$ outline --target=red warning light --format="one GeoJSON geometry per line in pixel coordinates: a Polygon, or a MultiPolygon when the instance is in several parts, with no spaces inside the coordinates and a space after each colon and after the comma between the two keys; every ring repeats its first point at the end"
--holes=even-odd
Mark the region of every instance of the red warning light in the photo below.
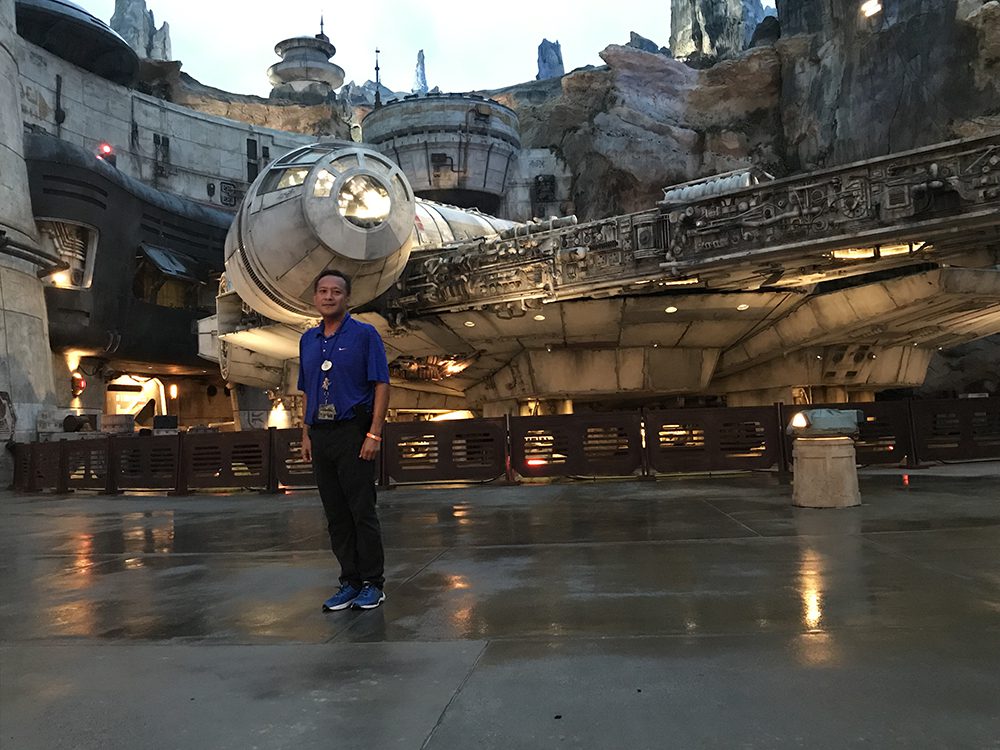
{"type": "Polygon", "coordinates": [[[98,146],[97,153],[97,157],[104,160],[113,166],[116,166],[116,155],[113,147],[108,142],[103,142],[98,146]]]}
{"type": "Polygon", "coordinates": [[[908,474],[903,474],[902,476],[902,480],[903,486],[909,486],[910,482],[910,478],[908,474]]]}

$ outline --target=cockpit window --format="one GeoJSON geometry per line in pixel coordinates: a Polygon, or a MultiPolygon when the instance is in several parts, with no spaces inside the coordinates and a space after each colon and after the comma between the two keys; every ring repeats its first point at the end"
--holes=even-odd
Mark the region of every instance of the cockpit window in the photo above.
{"type": "Polygon", "coordinates": [[[272,169],[267,175],[261,185],[258,194],[263,194],[286,188],[299,186],[303,184],[309,172],[310,167],[293,167],[284,169],[280,168],[272,169]]]}
{"type": "Polygon", "coordinates": [[[286,155],[276,162],[277,165],[287,166],[293,164],[310,164],[315,162],[322,156],[330,152],[325,149],[314,149],[308,148],[299,150],[293,151],[286,155]]]}

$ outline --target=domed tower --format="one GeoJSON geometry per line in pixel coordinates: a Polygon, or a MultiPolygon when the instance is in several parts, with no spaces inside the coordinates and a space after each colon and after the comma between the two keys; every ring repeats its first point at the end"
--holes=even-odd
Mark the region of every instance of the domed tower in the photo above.
{"type": "Polygon", "coordinates": [[[344,83],[345,71],[329,60],[336,54],[336,48],[323,31],[323,21],[321,17],[320,33],[313,37],[295,37],[283,40],[275,46],[275,53],[283,59],[269,67],[267,74],[273,88],[271,98],[325,98],[344,83]]]}

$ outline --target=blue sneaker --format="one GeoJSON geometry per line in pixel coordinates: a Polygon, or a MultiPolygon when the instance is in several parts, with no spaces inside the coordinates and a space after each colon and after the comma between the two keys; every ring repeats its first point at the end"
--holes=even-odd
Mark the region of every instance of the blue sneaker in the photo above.
{"type": "Polygon", "coordinates": [[[374,585],[369,583],[365,583],[361,591],[351,603],[352,608],[367,609],[372,609],[378,607],[385,599],[385,595],[383,591],[374,585]]]}
{"type": "Polygon", "coordinates": [[[354,602],[362,591],[349,583],[343,583],[337,593],[332,596],[324,602],[322,607],[323,611],[334,611],[346,609],[354,602]]]}

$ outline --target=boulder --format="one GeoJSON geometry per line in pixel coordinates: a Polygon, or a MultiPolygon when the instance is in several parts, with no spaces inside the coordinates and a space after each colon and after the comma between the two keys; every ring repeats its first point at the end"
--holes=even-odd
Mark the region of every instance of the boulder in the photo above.
{"type": "Polygon", "coordinates": [[[781,27],[777,18],[773,16],[766,16],[757,27],[751,38],[749,46],[751,48],[767,46],[773,46],[781,37],[781,27]]]}
{"type": "Polygon", "coordinates": [[[633,31],[634,32],[630,32],[630,40],[627,46],[629,46],[644,51],[654,53],[660,53],[660,47],[654,42],[640,35],[633,31]]]}

